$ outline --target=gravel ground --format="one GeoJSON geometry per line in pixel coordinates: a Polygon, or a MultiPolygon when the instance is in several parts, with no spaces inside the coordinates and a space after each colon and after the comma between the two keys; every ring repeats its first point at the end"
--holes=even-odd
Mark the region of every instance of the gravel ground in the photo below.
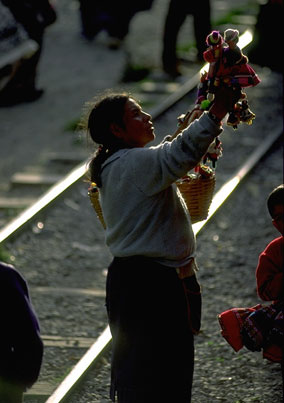
{"type": "MultiPolygon", "coordinates": [[[[231,196],[222,209],[198,235],[199,278],[203,288],[203,319],[202,332],[196,339],[196,362],[193,395],[193,403],[236,402],[281,403],[281,378],[279,365],[262,359],[261,354],[250,352],[244,349],[237,353],[222,339],[216,318],[217,314],[231,307],[256,305],[257,301],[254,273],[258,256],[268,242],[277,235],[270,222],[265,203],[268,193],[283,180],[282,167],[284,157],[279,143],[245,181],[237,192],[231,196]]],[[[111,257],[104,243],[104,235],[87,198],[86,183],[80,182],[45,216],[41,216],[31,228],[6,246],[16,266],[23,274],[29,283],[32,299],[40,320],[43,335],[84,337],[95,339],[104,328],[106,320],[103,298],[91,294],[77,295],[53,291],[50,295],[40,292],[39,287],[84,288],[90,290],[104,290],[106,270],[111,257]],[[42,230],[37,221],[44,224],[42,230]]],[[[43,153],[60,150],[89,152],[84,141],[79,144],[69,132],[64,131],[64,127],[79,116],[84,102],[100,90],[116,86],[122,76],[127,60],[125,49],[113,52],[106,49],[103,36],[92,44],[85,44],[78,35],[79,27],[76,1],[57,0],[59,16],[58,22],[48,29],[40,69],[39,84],[47,89],[45,96],[37,102],[1,110],[0,184],[5,191],[10,174],[42,161],[43,153]]],[[[282,129],[282,77],[278,74],[270,74],[269,69],[256,69],[263,81],[259,86],[247,91],[251,107],[257,115],[252,127],[242,126],[234,133],[231,128],[226,128],[222,137],[224,155],[217,166],[217,190],[225,179],[235,172],[241,162],[251,154],[260,141],[272,131],[282,129]]],[[[134,61],[150,64],[159,70],[160,36],[168,0],[156,0],[152,11],[140,13],[135,18],[125,45],[134,61]],[[145,42],[146,32],[150,40],[145,42]]],[[[83,350],[52,347],[46,350],[39,382],[48,382],[54,385],[66,370],[76,362],[83,350]]],[[[107,357],[102,359],[100,368],[91,374],[81,391],[72,399],[72,403],[108,402],[109,365],[107,357]]],[[[158,139],[175,129],[176,116],[185,111],[194,99],[188,97],[170,114],[156,124],[158,139]]],[[[229,2],[212,1],[214,15],[228,9],[229,2]]],[[[181,38],[192,37],[191,24],[185,24],[181,38]]],[[[36,400],[24,399],[28,403],[36,400]]]]}

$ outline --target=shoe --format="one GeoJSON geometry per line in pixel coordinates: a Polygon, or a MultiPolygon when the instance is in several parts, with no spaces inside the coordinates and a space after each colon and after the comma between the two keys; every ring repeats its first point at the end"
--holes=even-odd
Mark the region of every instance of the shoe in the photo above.
{"type": "Polygon", "coordinates": [[[4,90],[5,91],[0,92],[0,107],[7,107],[16,105],[22,103],[29,102],[33,102],[37,100],[44,94],[44,90],[42,89],[34,89],[30,90],[10,90],[9,92],[4,90]]]}

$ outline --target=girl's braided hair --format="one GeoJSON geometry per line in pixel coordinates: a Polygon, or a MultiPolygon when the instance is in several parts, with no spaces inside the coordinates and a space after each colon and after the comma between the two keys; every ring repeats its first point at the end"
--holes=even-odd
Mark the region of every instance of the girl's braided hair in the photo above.
{"type": "Polygon", "coordinates": [[[127,145],[119,138],[114,135],[111,129],[111,125],[115,124],[124,129],[124,120],[123,120],[126,102],[130,99],[130,95],[126,93],[111,93],[103,96],[96,101],[88,104],[89,108],[89,113],[87,114],[86,123],[84,124],[91,139],[99,146],[95,154],[89,163],[87,175],[89,180],[96,183],[98,187],[102,187],[101,176],[101,166],[108,157],[120,149],[127,148],[127,145]]]}

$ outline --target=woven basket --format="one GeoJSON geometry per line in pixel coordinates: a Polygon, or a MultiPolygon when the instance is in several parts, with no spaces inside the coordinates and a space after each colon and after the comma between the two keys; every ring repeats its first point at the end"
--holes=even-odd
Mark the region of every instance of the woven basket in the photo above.
{"type": "Polygon", "coordinates": [[[191,219],[192,223],[195,223],[207,219],[209,210],[212,200],[216,181],[214,173],[211,173],[209,177],[204,177],[199,174],[193,174],[189,175],[182,179],[176,182],[178,188],[185,202],[189,212],[191,219]]]}
{"type": "MultiPolygon", "coordinates": [[[[213,171],[207,178],[199,174],[191,174],[181,179],[176,182],[178,188],[185,202],[191,217],[192,224],[206,219],[208,215],[209,209],[212,201],[216,180],[213,171]]],[[[88,190],[88,194],[92,205],[104,229],[106,229],[106,227],[102,211],[99,199],[99,190],[96,184],[92,183],[88,190]]]]}

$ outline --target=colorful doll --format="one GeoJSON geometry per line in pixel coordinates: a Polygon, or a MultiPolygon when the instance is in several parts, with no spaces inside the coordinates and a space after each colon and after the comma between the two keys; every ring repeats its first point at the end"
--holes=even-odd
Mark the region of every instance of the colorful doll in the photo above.
{"type": "Polygon", "coordinates": [[[206,44],[208,45],[208,49],[203,53],[204,60],[209,63],[209,68],[207,77],[208,81],[208,90],[207,99],[211,102],[214,98],[214,93],[219,85],[217,74],[222,56],[223,50],[223,43],[224,41],[221,35],[218,31],[213,31],[206,37],[206,44]]]}
{"type": "Polygon", "coordinates": [[[224,39],[226,46],[223,51],[223,68],[224,66],[223,75],[229,74],[233,76],[231,83],[233,85],[240,89],[241,93],[240,101],[235,106],[229,116],[227,123],[235,128],[240,122],[244,122],[250,125],[255,117],[254,113],[250,111],[246,95],[242,88],[247,87],[256,86],[260,81],[260,80],[253,69],[248,63],[248,58],[242,52],[237,44],[239,40],[239,30],[227,29],[224,33],[224,39]],[[226,71],[227,69],[232,71],[226,71]]]}
{"type": "Polygon", "coordinates": [[[239,38],[239,30],[227,29],[224,34],[224,39],[218,31],[213,31],[207,36],[206,41],[208,48],[203,55],[205,61],[209,63],[208,73],[202,76],[198,91],[196,104],[200,104],[200,109],[207,109],[213,100],[218,88],[223,85],[229,86],[234,89],[238,101],[232,105],[227,122],[227,124],[236,129],[240,122],[244,122],[250,125],[255,117],[255,115],[249,108],[247,97],[242,88],[255,86],[261,81],[253,69],[248,63],[248,59],[237,45],[239,38]]]}

